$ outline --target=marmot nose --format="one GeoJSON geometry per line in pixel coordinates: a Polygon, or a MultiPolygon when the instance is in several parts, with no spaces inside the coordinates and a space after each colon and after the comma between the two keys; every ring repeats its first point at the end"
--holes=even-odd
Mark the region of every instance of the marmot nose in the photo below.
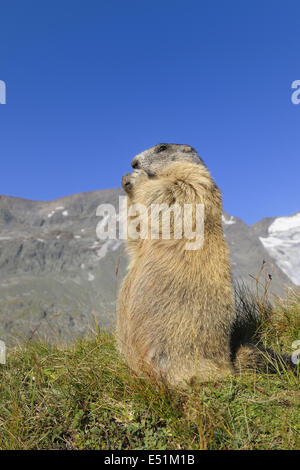
{"type": "Polygon", "coordinates": [[[132,168],[134,169],[138,169],[140,168],[140,164],[138,160],[137,159],[133,159],[131,163],[132,168]]]}

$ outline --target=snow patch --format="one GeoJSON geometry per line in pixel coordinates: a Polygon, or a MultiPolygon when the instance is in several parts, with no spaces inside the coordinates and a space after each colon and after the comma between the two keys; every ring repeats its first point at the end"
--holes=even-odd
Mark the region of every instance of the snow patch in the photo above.
{"type": "Polygon", "coordinates": [[[300,211],[298,214],[288,217],[280,217],[274,220],[274,221],[269,227],[267,237],[260,237],[261,242],[269,254],[275,261],[276,263],[295,285],[300,285],[300,211]]]}
{"type": "Polygon", "coordinates": [[[90,282],[94,280],[95,278],[95,277],[92,273],[88,273],[88,281],[90,281],[90,282]]]}
{"type": "Polygon", "coordinates": [[[226,219],[224,215],[222,215],[222,222],[227,225],[231,225],[236,223],[236,219],[235,221],[233,216],[230,216],[230,219],[226,219]]]}
{"type": "Polygon", "coordinates": [[[99,260],[104,258],[107,255],[108,251],[116,251],[122,243],[122,241],[118,240],[107,240],[101,247],[97,252],[97,256],[99,260]]]}
{"type": "Polygon", "coordinates": [[[64,216],[68,216],[68,211],[66,210],[62,212],[63,217],[64,216]]]}
{"type": "Polygon", "coordinates": [[[98,241],[94,241],[93,245],[90,246],[91,249],[93,249],[97,248],[102,244],[98,241]]]}
{"type": "Polygon", "coordinates": [[[269,229],[269,233],[272,234],[273,233],[287,231],[291,231],[295,230],[296,232],[300,232],[300,212],[295,215],[288,217],[280,217],[274,220],[274,222],[270,225],[269,229]]]}
{"type": "Polygon", "coordinates": [[[48,218],[50,218],[54,215],[56,211],[61,211],[65,208],[63,206],[59,206],[57,207],[48,214],[48,218]]]}

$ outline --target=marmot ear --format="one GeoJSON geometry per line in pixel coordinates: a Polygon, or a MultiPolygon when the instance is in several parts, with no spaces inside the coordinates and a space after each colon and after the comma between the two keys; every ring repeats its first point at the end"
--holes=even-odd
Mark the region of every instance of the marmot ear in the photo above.
{"type": "Polygon", "coordinates": [[[188,146],[184,146],[182,149],[183,152],[185,153],[189,153],[194,151],[193,147],[186,145],[188,146]]]}
{"type": "Polygon", "coordinates": [[[159,144],[159,145],[156,150],[156,153],[159,153],[168,149],[169,145],[168,147],[168,144],[159,144]]]}

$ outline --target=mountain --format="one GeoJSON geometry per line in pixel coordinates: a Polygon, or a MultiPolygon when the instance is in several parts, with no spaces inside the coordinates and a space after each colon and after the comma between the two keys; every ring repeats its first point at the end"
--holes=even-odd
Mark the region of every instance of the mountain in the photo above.
{"type": "MultiPolygon", "coordinates": [[[[16,341],[38,334],[51,340],[58,339],[67,341],[84,334],[97,323],[102,327],[109,327],[115,323],[115,302],[120,283],[126,271],[126,259],[123,242],[119,239],[102,241],[97,237],[96,228],[101,218],[95,214],[99,204],[113,204],[118,214],[119,198],[123,193],[120,188],[78,194],[48,202],[31,201],[12,197],[0,196],[0,339],[16,341]]],[[[264,271],[259,279],[263,284],[271,273],[273,279],[271,285],[272,292],[282,294],[286,285],[300,284],[299,248],[300,244],[300,215],[263,220],[252,226],[248,226],[240,219],[224,213],[223,218],[224,233],[229,245],[234,279],[248,283],[255,287],[255,282],[249,275],[256,276],[264,259],[264,271]]]]}
{"type": "Polygon", "coordinates": [[[284,294],[286,286],[293,286],[294,284],[290,276],[282,270],[277,261],[265,247],[261,240],[263,233],[257,224],[249,226],[240,219],[224,213],[223,218],[223,223],[224,233],[230,250],[232,273],[235,280],[248,284],[252,290],[256,290],[256,281],[252,278],[257,278],[264,261],[264,266],[259,278],[259,285],[264,286],[271,274],[272,280],[270,288],[270,292],[280,295],[284,294]]]}
{"type": "Polygon", "coordinates": [[[300,285],[300,212],[288,217],[268,218],[262,220],[253,226],[254,231],[258,235],[261,242],[268,253],[275,261],[277,265],[296,285],[300,285]]]}

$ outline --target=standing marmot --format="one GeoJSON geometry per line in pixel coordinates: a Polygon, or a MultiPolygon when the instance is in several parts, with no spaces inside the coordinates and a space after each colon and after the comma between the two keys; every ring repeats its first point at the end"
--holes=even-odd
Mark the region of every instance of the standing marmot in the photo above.
{"type": "MultiPolygon", "coordinates": [[[[176,239],[174,235],[175,214],[171,220],[171,239],[151,239],[150,235],[146,238],[128,239],[127,248],[130,258],[129,271],[122,283],[118,304],[117,323],[117,338],[119,346],[130,368],[139,373],[149,371],[173,384],[178,384],[196,377],[202,381],[223,376],[234,371],[231,343],[231,330],[235,315],[234,298],[228,249],[224,238],[222,226],[222,205],[221,194],[204,163],[191,146],[173,144],[159,144],[137,155],[132,162],[134,172],[123,177],[122,184],[128,198],[128,205],[141,204],[149,210],[153,204],[179,205],[182,209],[188,203],[193,209],[192,225],[195,230],[195,209],[197,204],[204,205],[204,243],[198,250],[186,250],[187,238],[176,239]]],[[[242,346],[235,354],[235,364],[241,365],[239,360],[255,362],[257,353],[255,348],[242,346]]],[[[128,221],[133,222],[136,216],[132,215],[128,221]]]]}

